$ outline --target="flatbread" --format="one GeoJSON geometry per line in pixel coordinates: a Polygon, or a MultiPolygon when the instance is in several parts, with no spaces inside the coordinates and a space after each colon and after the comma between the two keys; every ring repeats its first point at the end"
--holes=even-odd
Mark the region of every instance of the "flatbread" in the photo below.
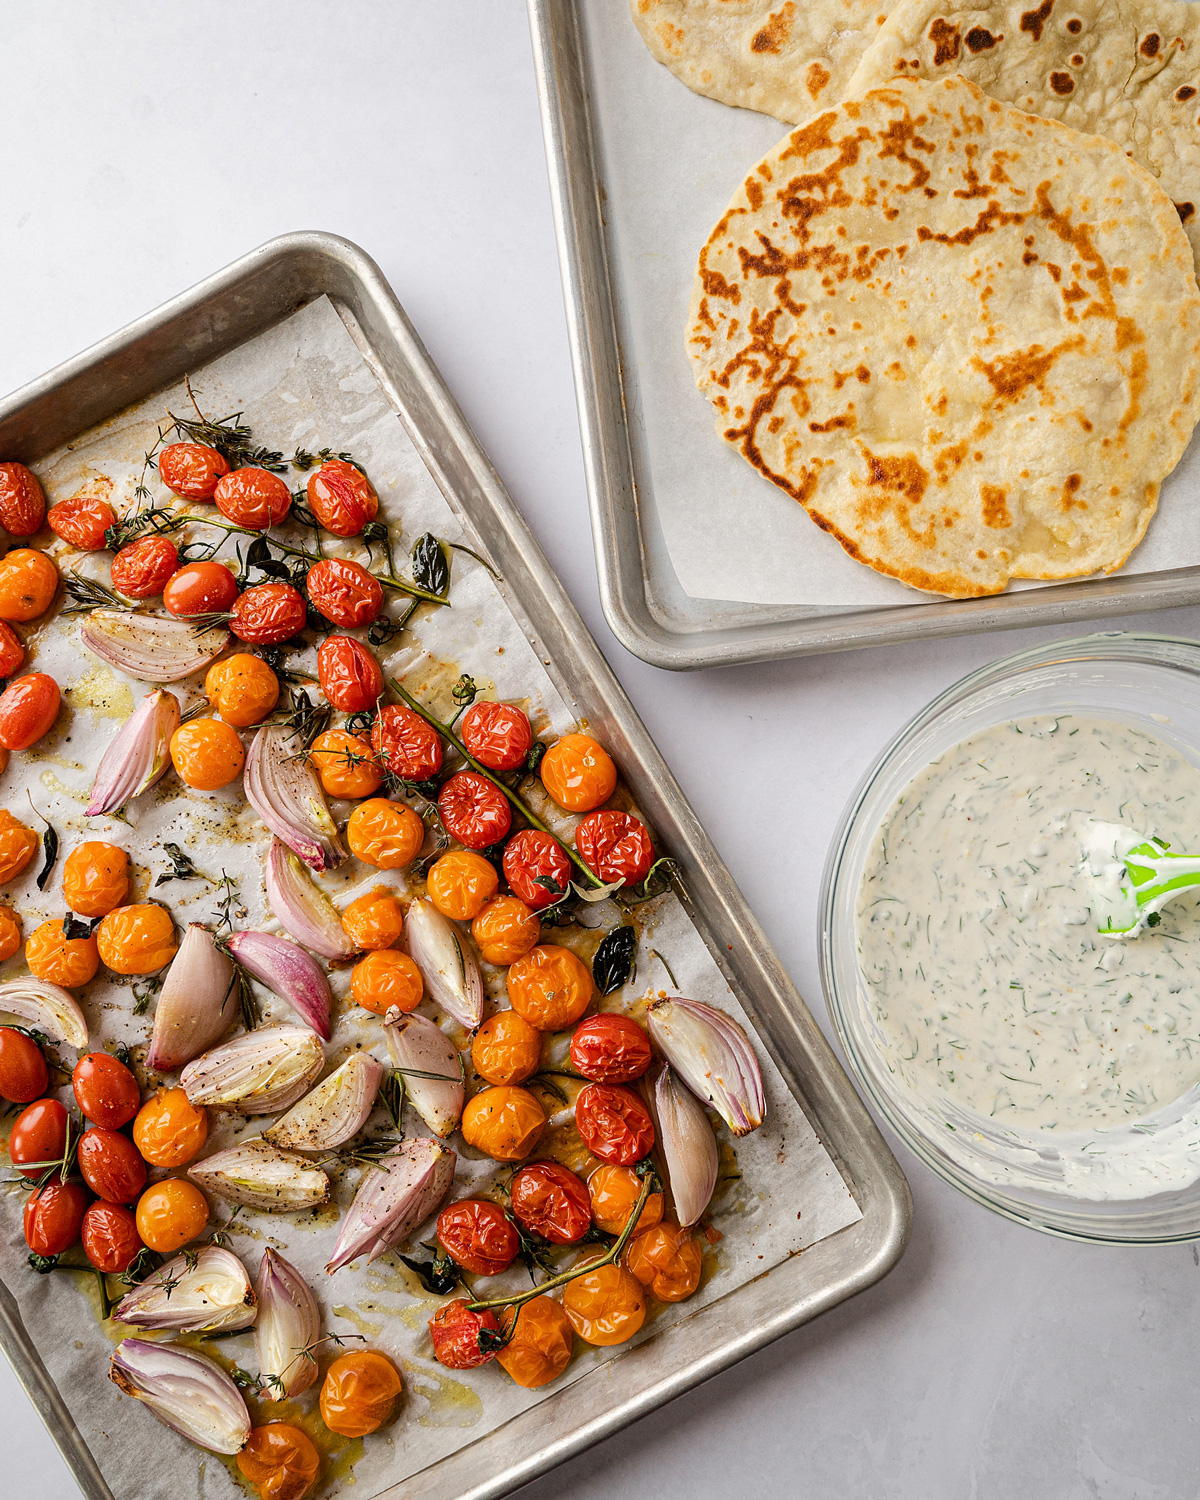
{"type": "Polygon", "coordinates": [[[897,76],[937,77],[956,72],[971,79],[993,97],[1086,131],[1109,136],[1152,172],[1175,203],[1200,266],[1200,5],[1174,0],[1019,0],[1015,3],[971,4],[956,0],[897,0],[859,65],[847,93],[859,93],[897,76]]]}
{"type": "Polygon", "coordinates": [[[630,0],[631,13],[651,53],[695,92],[728,104],[760,111],[790,123],[806,119],[816,107],[840,100],[859,60],[886,18],[888,0],[630,0]]]}
{"type": "Polygon", "coordinates": [[[902,80],[824,111],[786,137],[748,176],[700,253],[686,339],[699,387],[716,407],[718,432],[859,560],[918,589],[962,598],[999,592],[1011,578],[1059,579],[1119,568],[1144,533],[1156,506],[1160,482],[1181,457],[1200,411],[1200,304],[1189,245],[1170,199],[1118,146],[991,100],[972,84],[956,75],[937,82],[902,80]]]}

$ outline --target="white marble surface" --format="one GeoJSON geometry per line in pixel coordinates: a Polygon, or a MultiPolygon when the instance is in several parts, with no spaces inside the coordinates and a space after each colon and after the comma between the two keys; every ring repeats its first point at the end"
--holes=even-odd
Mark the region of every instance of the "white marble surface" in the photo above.
{"type": "MultiPolygon", "coordinates": [[[[380,262],[812,1007],[824,1019],[815,964],[815,897],[824,851],[842,802],[881,742],[933,693],[973,666],[1052,632],[977,638],[686,677],[663,674],[626,655],[608,633],[597,602],[557,269],[524,10],[520,0],[195,0],[189,4],[0,1],[5,74],[0,100],[0,390],[16,386],[276,233],[314,226],[348,235],[380,262]]],[[[1137,1251],[1075,1247],[1021,1230],[960,1199],[901,1151],[917,1200],[913,1245],[889,1280],[528,1489],[529,1500],[795,1496],[828,1500],[1192,1500],[1200,1467],[1198,1259],[1190,1247],[1137,1251]]],[[[7,1368],[0,1366],[0,1439],[7,1495],[67,1500],[76,1490],[7,1368]]],[[[1200,635],[1200,609],[1130,621],[1147,628],[1200,635]]]]}

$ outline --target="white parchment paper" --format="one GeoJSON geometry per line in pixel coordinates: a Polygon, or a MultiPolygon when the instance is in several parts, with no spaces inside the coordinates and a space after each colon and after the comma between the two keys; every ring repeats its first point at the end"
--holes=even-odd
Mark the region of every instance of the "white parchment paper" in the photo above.
{"type": "MultiPolygon", "coordinates": [[[[3,782],[3,806],[28,817],[26,794],[60,832],[63,856],[86,836],[125,846],[134,865],[134,900],[151,895],[168,903],[180,923],[213,920],[217,897],[204,881],[156,883],[169,864],[161,844],[179,842],[207,876],[226,872],[239,883],[239,927],[276,926],[265,906],[261,867],[269,839],[237,785],[216,794],[188,790],[172,774],[127,810],[129,822],[82,816],[87,792],[105,744],[147,689],[110,671],[80,647],[77,619],[59,618],[31,637],[31,665],[63,683],[66,708],[55,729],[32,753],[15,756],[3,782]]],[[[339,1216],[361,1177],[352,1167],[335,1178],[334,1203],[299,1218],[240,1211],[230,1243],[254,1275],[264,1246],[280,1248],[309,1278],[322,1306],[325,1331],[362,1336],[397,1360],[406,1388],[395,1419],[378,1434],[347,1442],[325,1461],[317,1494],[369,1497],[488,1432],[559,1387],[524,1392],[495,1365],[460,1374],[435,1363],[425,1323],[438,1304],[395,1257],[325,1275],[339,1216]]],[[[297,445],[350,450],[368,468],[405,553],[421,532],[470,541],[423,464],[337,312],[324,299],[193,376],[193,387],[209,416],[243,409],[259,440],[289,453],[297,445]]],[[[127,1330],[98,1322],[95,1283],[86,1273],[35,1275],[26,1265],[18,1189],[11,1187],[0,1209],[0,1264],[26,1323],[118,1500],[209,1500],[237,1493],[229,1465],[168,1432],[105,1378],[113,1343],[127,1330]]],[[[708,1280],[689,1302],[653,1311],[639,1342],[861,1217],[839,1175],[779,1075],[765,1058],[767,1124],[733,1150],[723,1127],[723,1177],[712,1220],[724,1237],[708,1257],[708,1280]]],[[[460,552],[453,560],[452,609],[426,611],[383,664],[437,711],[460,671],[471,672],[484,693],[525,701],[536,725],[564,732],[576,721],[486,570],[460,552]]],[[[176,388],[111,421],[38,466],[51,503],[84,489],[108,493],[120,510],[128,501],[164,410],[183,411],[187,396],[176,388]]],[[[738,1003],[676,897],[669,894],[643,906],[638,967],[630,998],[672,987],[652,948],[670,963],[680,991],[742,1016],[738,1003]]],[[[122,1041],[142,1056],[152,1015],[133,1016],[131,989],[100,976],[82,995],[94,1046],[122,1041]]],[[[336,1006],[329,1070],[359,1046],[388,1061],[379,1021],[348,1002],[336,1006]]],[[[63,915],[59,870],[44,895],[36,891],[36,866],[4,892],[30,931],[42,920],[63,915]]],[[[351,861],[322,880],[338,905],[378,883],[405,889],[401,872],[380,872],[351,861]]],[[[251,1402],[254,1419],[316,1422],[317,1386],[290,1403],[251,1402]]],[[[270,1122],[216,1116],[206,1152],[256,1134],[270,1122]]],[[[497,1170],[454,1138],[460,1157],[456,1197],[497,1170]]],[[[252,1339],[244,1335],[200,1346],[233,1364],[255,1369],[252,1339]]],[[[581,1346],[560,1384],[580,1379],[621,1354],[581,1346]]],[[[291,1019],[285,1006],[263,994],[268,1019],[291,1019]]],[[[348,987],[348,966],[330,976],[337,997],[348,987]]],[[[528,1285],[520,1269],[493,1286],[528,1285]]],[[[23,972],[19,956],[0,969],[0,978],[23,972]]],[[[492,971],[488,988],[503,995],[503,972],[492,971]]],[[[186,703],[199,695],[193,685],[175,685],[186,703]]],[[[404,1125],[415,1134],[425,1129],[409,1110],[404,1125]]],[[[230,1206],[214,1200],[214,1219],[227,1219],[230,1206]]],[[[605,908],[592,908],[588,920],[605,923],[605,908]]],[[[429,1224],[414,1239],[432,1238],[429,1224]]]]}

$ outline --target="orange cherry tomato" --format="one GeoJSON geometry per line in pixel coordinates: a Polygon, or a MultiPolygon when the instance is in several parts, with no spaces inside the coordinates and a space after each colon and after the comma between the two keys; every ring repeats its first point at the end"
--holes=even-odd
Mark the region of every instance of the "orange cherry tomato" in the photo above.
{"type": "Polygon", "coordinates": [[[172,575],[163,589],[163,605],[169,613],[179,618],[212,613],[224,613],[230,610],[239,593],[238,583],[230,569],[222,563],[209,560],[186,563],[172,575]]]}
{"type": "Polygon", "coordinates": [[[652,840],[644,824],[632,815],[614,810],[602,810],[588,814],[575,831],[575,846],[580,856],[592,871],[606,884],[618,881],[633,885],[646,879],[654,861],[652,840]]]}
{"type": "Polygon", "coordinates": [[[427,894],[437,910],[454,921],[472,920],[479,915],[487,901],[495,895],[499,884],[499,878],[494,866],[481,856],[464,850],[450,852],[440,857],[427,872],[427,894]]]}
{"type": "Polygon", "coordinates": [[[8,677],[15,673],[23,663],[25,658],[25,651],[23,643],[11,626],[0,620],[0,677],[8,677]]]}
{"type": "Polygon", "coordinates": [[[22,930],[20,917],[11,907],[0,905],[0,961],[7,959],[17,952],[22,943],[22,930]]]}
{"type": "Polygon", "coordinates": [[[532,1025],[543,1031],[563,1031],[574,1025],[587,1009],[593,994],[593,980],[587,965],[568,949],[551,943],[537,946],[508,969],[507,988],[512,1008],[532,1025]]]}
{"type": "Polygon", "coordinates": [[[500,1330],[494,1315],[490,1310],[471,1312],[465,1299],[457,1299],[442,1306],[428,1324],[436,1358],[444,1367],[461,1370],[473,1368],[492,1360],[500,1340],[500,1330]]]}
{"type": "Polygon", "coordinates": [[[344,635],[332,634],[322,643],[317,652],[318,677],[321,688],[331,705],[343,713],[356,713],[373,707],[383,691],[382,672],[376,659],[369,650],[354,639],[344,635]]]}
{"type": "Polygon", "coordinates": [[[636,1235],[627,1245],[624,1255],[625,1267],[661,1302],[682,1301],[693,1294],[699,1285],[702,1271],[702,1248],[696,1236],[674,1224],[664,1222],[636,1235]]]}
{"type": "Polygon", "coordinates": [[[500,895],[488,902],[472,923],[472,934],[485,961],[498,966],[508,965],[523,957],[537,945],[541,936],[541,923],[536,913],[516,896],[500,895]]]}
{"type": "Polygon", "coordinates": [[[281,523],[290,511],[292,496],[286,484],[279,476],[259,467],[248,467],[220,476],[211,495],[220,513],[234,524],[258,530],[266,530],[281,523]]]}
{"type": "Polygon", "coordinates": [[[196,443],[180,442],[163,447],[158,458],[159,475],[165,486],[176,494],[187,499],[211,500],[220,479],[230,473],[230,465],[223,455],[210,446],[196,443]]]}
{"type": "Polygon", "coordinates": [[[519,1235],[500,1207],[494,1202],[478,1199],[463,1199],[449,1205],[438,1215],[436,1232],[438,1240],[445,1251],[458,1265],[477,1275],[492,1276],[502,1273],[514,1260],[520,1248],[519,1235]]]}
{"type": "Polygon", "coordinates": [[[645,1320],[646,1306],[642,1285],[629,1271],[615,1264],[607,1264],[579,1276],[565,1285],[563,1293],[563,1307],[576,1332],[585,1342],[598,1346],[611,1346],[624,1343],[638,1332],[645,1320]]]}
{"type": "Polygon", "coordinates": [[[107,1275],[123,1274],[144,1247],[137,1231],[135,1214],[125,1205],[107,1201],[99,1201],[91,1204],[85,1212],[81,1225],[81,1238],[84,1251],[88,1259],[98,1270],[107,1275]]]}
{"type": "Polygon", "coordinates": [[[35,1164],[60,1161],[64,1155],[68,1122],[67,1111],[59,1100],[51,1098],[41,1098],[32,1103],[18,1115],[10,1133],[8,1147],[10,1159],[24,1177],[37,1179],[45,1168],[35,1164]]]}
{"type": "Polygon", "coordinates": [[[58,503],[49,510],[46,523],[53,532],[78,550],[85,551],[105,550],[106,544],[106,531],[117,523],[118,518],[113,507],[105,501],[89,496],[76,496],[58,503]]]}
{"type": "Polygon", "coordinates": [[[517,1385],[526,1388],[538,1388],[558,1378],[566,1369],[573,1351],[573,1327],[562,1307],[550,1297],[544,1295],[532,1299],[518,1309],[515,1326],[507,1343],[497,1354],[497,1362],[517,1385]]]}
{"type": "Polygon", "coordinates": [[[376,518],[379,508],[378,494],[365,475],[355,465],[341,460],[326,460],[310,475],[306,487],[309,506],[321,527],[333,534],[344,537],[359,536],[367,524],[376,518]]]}
{"type": "Polygon", "coordinates": [[[320,1455],[314,1444],[302,1430],[288,1423],[274,1422],[252,1429],[246,1444],[237,1456],[237,1467],[245,1479],[256,1487],[261,1500],[301,1500],[308,1493],[316,1479],[320,1468],[320,1455]]]}
{"type": "Polygon", "coordinates": [[[209,1209],[205,1196],[195,1184],[182,1178],[168,1178],[147,1188],[139,1198],[136,1211],[136,1225],[140,1237],[149,1248],[161,1254],[172,1254],[201,1234],[208,1223],[209,1209]]]}
{"type": "Polygon", "coordinates": [[[41,923],[27,939],[25,958],[30,971],[37,979],[71,989],[88,984],[95,975],[99,966],[99,956],[94,936],[69,939],[64,936],[62,918],[41,923]]]}
{"type": "Polygon", "coordinates": [[[161,594],[168,581],[179,568],[178,552],[174,543],[162,536],[147,536],[122,547],[113,558],[111,572],[113,588],[130,599],[145,599],[161,594]]]}
{"type": "Polygon", "coordinates": [[[572,1036],[570,1058],[574,1069],[592,1082],[629,1083],[642,1076],[649,1067],[652,1055],[649,1038],[645,1030],[630,1017],[612,1013],[604,1013],[582,1021],[572,1036]]]}
{"type": "Polygon", "coordinates": [[[504,794],[483,776],[471,771],[465,771],[450,777],[443,785],[438,797],[438,809],[444,826],[453,839],[471,849],[491,848],[507,837],[512,821],[511,808],[504,794]]]}
{"type": "Polygon", "coordinates": [[[15,679],[0,695],[0,746],[9,751],[25,750],[42,738],[55,723],[60,704],[59,687],[54,678],[47,673],[32,673],[15,679]]]}
{"type": "Polygon", "coordinates": [[[183,1165],[193,1160],[205,1144],[208,1132],[208,1117],[205,1107],[192,1104],[183,1088],[171,1087],[158,1090],[138,1111],[133,1124],[133,1140],[143,1158],[152,1165],[169,1168],[183,1165]]]}
{"type": "Polygon", "coordinates": [[[45,613],[53,601],[59,582],[59,574],[55,562],[44,553],[33,549],[14,549],[0,560],[0,621],[28,622],[45,613]]]}
{"type": "Polygon", "coordinates": [[[572,868],[569,859],[556,839],[549,834],[533,829],[526,829],[513,836],[505,847],[503,858],[504,875],[513,893],[535,911],[551,905],[569,890],[572,868]]]}
{"type": "Polygon", "coordinates": [[[87,841],[73,848],[63,865],[63,894],[70,910],[87,918],[105,916],[123,903],[127,897],[129,885],[129,860],[125,850],[102,841],[87,841]]]}
{"type": "Polygon", "coordinates": [[[319,1406],[323,1422],[330,1431],[349,1438],[361,1437],[377,1430],[390,1415],[397,1397],[403,1389],[400,1374],[388,1356],[374,1350],[356,1350],[340,1356],[330,1365],[321,1388],[319,1406]]]}
{"type": "Polygon", "coordinates": [[[368,954],[354,968],[351,978],[351,995],[355,1003],[376,1014],[383,1015],[394,1006],[407,1013],[415,1009],[423,996],[423,981],[419,969],[410,956],[394,948],[385,948],[368,954]]]}
{"type": "Polygon", "coordinates": [[[381,869],[398,869],[410,864],[420,851],[425,837],[425,826],[421,818],[408,806],[381,798],[373,798],[359,804],[352,813],[346,829],[348,843],[352,853],[365,863],[381,869]]]}
{"type": "Polygon", "coordinates": [[[227,723],[239,728],[258,724],[272,712],[279,698],[280,684],[275,672],[260,658],[250,653],[238,653],[212,665],[206,675],[204,689],[209,701],[227,723]]]}
{"type": "Polygon", "coordinates": [[[341,729],[323,732],[313,743],[309,758],[317,771],[325,792],[330,796],[345,799],[371,797],[379,788],[383,779],[368,742],[341,729]]]}
{"type": "Polygon", "coordinates": [[[176,774],[185,785],[200,790],[211,791],[226,787],[241,774],[245,759],[245,752],[236,730],[219,719],[201,718],[182,724],[171,737],[170,754],[176,774]]]}
{"type": "Polygon", "coordinates": [[[616,785],[617,775],[615,766],[605,750],[590,736],[579,734],[565,735],[547,750],[541,762],[540,773],[544,787],[553,800],[566,810],[574,812],[587,812],[598,807],[612,795],[616,785]]]}
{"type": "Polygon", "coordinates": [[[577,1175],[555,1161],[537,1161],[518,1170],[513,1176],[510,1193],[511,1211],[523,1228],[557,1245],[576,1243],[591,1229],[591,1210],[587,1186],[577,1175]]]}
{"type": "Polygon", "coordinates": [[[356,627],[371,624],[379,615],[383,606],[383,590],[377,579],[360,564],[340,558],[327,558],[311,566],[306,576],[306,586],[309,597],[320,614],[333,623],[345,627],[356,627]]]}
{"type": "Polygon", "coordinates": [[[101,1127],[94,1127],[84,1131],[78,1146],[78,1167],[87,1185],[97,1197],[109,1202],[127,1204],[137,1198],[146,1183],[146,1164],[132,1141],[120,1131],[101,1127]]]}
{"type": "Polygon", "coordinates": [[[48,1085],[49,1073],[45,1058],[38,1044],[23,1032],[11,1027],[0,1028],[0,1097],[11,1103],[27,1104],[43,1095],[48,1085]]]}
{"type": "MultiPolygon", "coordinates": [[[[593,1220],[598,1228],[609,1234],[618,1235],[623,1231],[640,1197],[642,1182],[631,1168],[613,1164],[604,1164],[596,1169],[587,1180],[593,1220]]],[[[664,1210],[664,1196],[660,1191],[649,1194],[634,1230],[640,1234],[661,1222],[664,1210]]]]}
{"type": "Polygon", "coordinates": [[[30,1196],[24,1207],[24,1235],[30,1251],[44,1257],[55,1256],[67,1250],[78,1240],[90,1196],[82,1185],[73,1181],[63,1182],[55,1178],[30,1196]]]}
{"type": "Polygon", "coordinates": [[[46,503],[42,487],[35,474],[23,464],[15,462],[0,463],[0,523],[13,536],[30,536],[42,528],[46,514],[46,503]]]}
{"type": "Polygon", "coordinates": [[[477,702],[467,709],[461,722],[461,738],[467,749],[476,761],[492,770],[505,771],[515,770],[524,764],[533,743],[532,729],[527,715],[520,709],[511,704],[486,700],[477,702]]]}
{"type": "Polygon", "coordinates": [[[104,1052],[92,1052],[79,1058],[72,1073],[72,1087],[80,1111],[95,1124],[115,1131],[132,1120],[139,1110],[140,1092],[134,1073],[116,1058],[104,1052]]]}
{"type": "Polygon", "coordinates": [[[420,716],[406,706],[383,705],[374,719],[371,734],[371,742],[378,760],[383,767],[404,781],[420,782],[433,777],[442,767],[443,749],[440,737],[420,716]]]}
{"type": "Polygon", "coordinates": [[[95,934],[102,962],[116,974],[139,975],[152,973],[163,967],[174,957],[177,947],[174,925],[170,915],[163,907],[155,904],[138,904],[120,907],[103,918],[95,934]]]}
{"type": "Polygon", "coordinates": [[[404,911],[399,901],[387,886],[376,886],[347,906],[340,915],[344,928],[358,948],[366,950],[380,950],[392,947],[402,935],[404,922],[404,911]]]}
{"type": "Polygon", "coordinates": [[[481,1091],[468,1101],[463,1113],[461,1131],[467,1143],[495,1160],[518,1161],[529,1155],[536,1145],[546,1125],[546,1114],[536,1096],[521,1087],[496,1086],[481,1091]]]}
{"type": "Polygon", "coordinates": [[[541,1034],[513,1010],[505,1010],[496,1013],[483,1023],[476,1033],[472,1043],[472,1063],[477,1073],[489,1083],[499,1085],[520,1084],[533,1075],[540,1065],[541,1047],[541,1034]]]}
{"type": "Polygon", "coordinates": [[[37,835],[5,809],[0,809],[0,884],[7,883],[21,874],[32,860],[39,846],[40,841],[37,835]]]}
{"type": "Polygon", "coordinates": [[[229,624],[233,634],[243,641],[254,644],[278,644],[296,635],[306,626],[307,612],[303,596],[292,585],[281,583],[264,583],[253,586],[240,595],[232,606],[229,624]]]}
{"type": "Polygon", "coordinates": [[[593,1083],[584,1087],[577,1096],[575,1108],[576,1127],[586,1147],[602,1161],[628,1166],[644,1158],[654,1145],[655,1133],[649,1113],[636,1094],[621,1085],[593,1083]]]}

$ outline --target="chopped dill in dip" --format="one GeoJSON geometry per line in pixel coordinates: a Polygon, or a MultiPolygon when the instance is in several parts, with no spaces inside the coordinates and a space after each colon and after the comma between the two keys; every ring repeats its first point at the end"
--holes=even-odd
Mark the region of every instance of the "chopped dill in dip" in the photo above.
{"type": "Polygon", "coordinates": [[[866,865],[856,905],[859,960],[885,1063],[911,1090],[944,1092],[967,1108],[1018,1130],[1074,1132],[1127,1124],[1163,1108],[1200,1081],[1200,898],[1189,890],[1165,907],[1160,924],[1126,940],[1099,935],[1093,906],[1097,894],[1083,854],[1091,822],[1119,823],[1168,841],[1175,852],[1200,853],[1200,771],[1169,744],[1131,725],[1065,716],[1012,721],[973,735],[948,751],[914,778],[882,823],[866,865]]]}

